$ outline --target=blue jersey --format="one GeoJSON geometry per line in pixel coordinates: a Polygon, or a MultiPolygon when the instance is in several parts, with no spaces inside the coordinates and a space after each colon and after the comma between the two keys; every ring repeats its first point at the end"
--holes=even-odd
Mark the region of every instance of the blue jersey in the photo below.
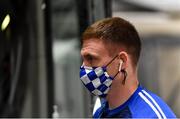
{"type": "Polygon", "coordinates": [[[125,103],[114,109],[110,110],[108,107],[108,102],[104,100],[102,103],[100,108],[98,108],[93,116],[95,118],[114,118],[112,117],[121,118],[176,118],[175,114],[172,111],[166,103],[159,97],[153,93],[145,89],[140,86],[139,85],[137,89],[133,94],[125,103]]]}

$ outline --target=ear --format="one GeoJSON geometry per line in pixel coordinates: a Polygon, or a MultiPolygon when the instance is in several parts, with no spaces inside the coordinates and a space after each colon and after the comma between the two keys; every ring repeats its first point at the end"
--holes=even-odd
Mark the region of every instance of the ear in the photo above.
{"type": "Polygon", "coordinates": [[[128,65],[128,63],[127,63],[129,59],[127,58],[129,58],[127,53],[124,51],[122,51],[118,53],[118,58],[120,61],[121,59],[123,63],[122,64],[121,69],[126,69],[128,65]]]}

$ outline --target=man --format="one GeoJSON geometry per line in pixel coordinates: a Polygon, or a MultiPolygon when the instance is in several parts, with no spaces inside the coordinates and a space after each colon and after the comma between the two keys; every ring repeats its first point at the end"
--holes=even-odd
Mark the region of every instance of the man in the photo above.
{"type": "Polygon", "coordinates": [[[175,118],[175,115],[163,100],[151,92],[139,85],[137,74],[137,67],[141,49],[141,42],[137,32],[133,25],[121,18],[116,17],[112,18],[108,18],[98,21],[90,26],[86,29],[82,36],[82,45],[81,54],[83,61],[83,63],[80,69],[80,78],[86,88],[93,94],[97,96],[101,99],[101,107],[97,109],[94,115],[93,114],[94,118],[108,118],[106,117],[126,118],[175,118]]]}

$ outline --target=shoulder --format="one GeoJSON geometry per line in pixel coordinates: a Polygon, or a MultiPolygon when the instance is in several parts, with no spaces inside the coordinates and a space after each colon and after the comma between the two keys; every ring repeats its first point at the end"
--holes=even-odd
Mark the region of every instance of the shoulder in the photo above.
{"type": "Polygon", "coordinates": [[[149,118],[147,117],[154,118],[173,118],[177,117],[175,115],[166,103],[159,97],[155,94],[145,89],[142,89],[142,90],[138,92],[138,95],[135,100],[131,103],[130,108],[133,115],[133,117],[144,117],[149,118]]]}

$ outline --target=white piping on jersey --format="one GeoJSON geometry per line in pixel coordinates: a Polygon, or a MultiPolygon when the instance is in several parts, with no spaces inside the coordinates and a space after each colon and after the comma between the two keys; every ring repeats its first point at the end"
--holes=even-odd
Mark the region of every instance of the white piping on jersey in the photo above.
{"type": "Polygon", "coordinates": [[[97,110],[97,109],[101,107],[101,102],[99,97],[98,96],[95,102],[95,104],[93,110],[93,116],[97,110]]]}
{"type": "Polygon", "coordinates": [[[155,105],[159,111],[162,115],[164,119],[168,119],[167,118],[162,110],[157,103],[152,97],[150,94],[149,94],[144,90],[142,90],[143,93],[151,99],[151,100],[155,105]]]}
{"type": "Polygon", "coordinates": [[[158,118],[162,119],[161,115],[160,114],[150,101],[141,93],[143,92],[140,92],[138,93],[143,100],[149,105],[156,114],[158,118]]]}

